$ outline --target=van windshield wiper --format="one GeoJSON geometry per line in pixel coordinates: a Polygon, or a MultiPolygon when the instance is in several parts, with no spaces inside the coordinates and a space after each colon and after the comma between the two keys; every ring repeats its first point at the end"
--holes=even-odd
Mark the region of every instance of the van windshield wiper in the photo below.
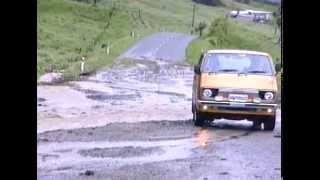
{"type": "Polygon", "coordinates": [[[222,69],[218,70],[218,72],[238,72],[238,70],[236,69],[222,69]]]}
{"type": "Polygon", "coordinates": [[[266,73],[266,71],[254,70],[250,71],[245,72],[247,73],[266,73]]]}

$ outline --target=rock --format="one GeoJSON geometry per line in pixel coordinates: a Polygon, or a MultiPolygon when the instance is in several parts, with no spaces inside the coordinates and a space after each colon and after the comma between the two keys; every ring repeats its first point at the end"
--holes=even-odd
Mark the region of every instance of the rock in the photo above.
{"type": "Polygon", "coordinates": [[[58,83],[63,81],[63,74],[61,73],[49,73],[45,74],[39,78],[38,83],[43,84],[51,84],[58,83]]]}
{"type": "Polygon", "coordinates": [[[38,103],[39,102],[43,102],[47,100],[44,98],[39,97],[40,98],[37,98],[38,103]]]}
{"type": "Polygon", "coordinates": [[[95,175],[94,174],[94,172],[90,170],[86,170],[85,173],[80,173],[80,175],[91,176],[95,175]]]}
{"type": "Polygon", "coordinates": [[[226,172],[221,172],[218,174],[223,175],[228,175],[230,173],[226,172]]]}

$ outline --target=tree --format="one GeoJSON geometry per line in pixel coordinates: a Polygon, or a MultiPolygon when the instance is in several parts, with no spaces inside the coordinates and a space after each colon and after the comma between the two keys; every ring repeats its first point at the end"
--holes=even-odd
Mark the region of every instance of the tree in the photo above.
{"type": "Polygon", "coordinates": [[[202,36],[203,32],[203,31],[207,26],[208,25],[204,22],[200,22],[198,26],[196,27],[195,31],[199,32],[200,38],[202,36]]]}
{"type": "Polygon", "coordinates": [[[241,3],[250,4],[251,2],[251,0],[234,0],[237,2],[241,3]]]}
{"type": "Polygon", "coordinates": [[[278,43],[282,42],[281,41],[281,22],[282,24],[281,19],[281,15],[277,17],[277,22],[276,22],[278,30],[279,28],[280,34],[279,38],[277,42],[278,43]]]}
{"type": "Polygon", "coordinates": [[[281,39],[281,27],[282,23],[281,10],[279,7],[278,11],[274,12],[273,11],[273,15],[275,19],[274,24],[275,29],[274,34],[274,36],[276,36],[278,31],[280,32],[280,35],[278,40],[277,43],[279,43],[281,39]]]}

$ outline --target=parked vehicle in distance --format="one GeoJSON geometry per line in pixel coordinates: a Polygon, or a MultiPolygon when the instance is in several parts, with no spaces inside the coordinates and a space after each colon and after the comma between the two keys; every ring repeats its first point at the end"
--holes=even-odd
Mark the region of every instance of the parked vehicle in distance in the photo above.
{"type": "Polygon", "coordinates": [[[271,21],[273,17],[273,13],[271,12],[264,11],[248,10],[241,10],[239,11],[231,11],[230,14],[231,17],[234,18],[242,19],[255,22],[260,22],[264,23],[267,22],[271,22],[271,21]]]}
{"type": "Polygon", "coordinates": [[[211,120],[223,118],[227,119],[238,120],[246,119],[253,122],[253,129],[260,129],[263,122],[265,130],[273,130],[275,126],[276,116],[276,109],[277,91],[278,91],[276,75],[281,68],[280,63],[274,67],[271,56],[269,54],[261,52],[240,50],[209,50],[201,55],[199,62],[194,68],[194,73],[192,103],[193,121],[196,126],[202,126],[205,120],[211,120]]]}

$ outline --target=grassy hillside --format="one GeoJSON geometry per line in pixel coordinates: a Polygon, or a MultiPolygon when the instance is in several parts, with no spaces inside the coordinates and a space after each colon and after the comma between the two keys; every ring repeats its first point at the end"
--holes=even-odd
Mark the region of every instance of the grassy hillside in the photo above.
{"type": "MultiPolygon", "coordinates": [[[[149,34],[163,30],[187,33],[191,32],[192,10],[193,4],[192,0],[126,0],[99,0],[96,6],[86,3],[73,0],[38,0],[38,62],[37,71],[38,77],[48,71],[63,71],[68,78],[77,78],[80,72],[80,61],[82,56],[86,57],[86,72],[92,72],[113,62],[113,60],[140,38],[149,34]],[[134,38],[129,35],[131,31],[137,32],[140,36],[134,38]],[[106,54],[108,42],[111,45],[110,54],[106,54]],[[111,11],[113,14],[110,21],[110,26],[106,28],[111,11]]],[[[234,3],[230,0],[223,0],[228,6],[220,7],[211,7],[197,4],[196,8],[195,25],[202,21],[209,24],[215,19],[224,15],[235,7],[241,8],[262,9],[277,9],[273,6],[256,3],[249,5],[234,3]]],[[[240,36],[247,37],[253,34],[254,40],[260,41],[272,36],[273,30],[270,25],[260,26],[258,25],[238,23],[235,27],[242,27],[236,31],[240,33],[243,31],[247,32],[240,36]]],[[[188,61],[192,63],[202,47],[210,47],[206,39],[197,39],[188,49],[188,61]]],[[[263,41],[262,49],[276,56],[280,53],[280,48],[274,47],[271,41],[263,41]]]]}
{"type": "Polygon", "coordinates": [[[274,61],[281,58],[281,49],[280,44],[276,43],[278,39],[273,34],[274,29],[269,25],[258,25],[240,22],[234,21],[235,20],[221,18],[220,20],[225,21],[224,24],[219,23],[211,28],[217,30],[211,33],[208,33],[202,37],[197,39],[190,44],[187,50],[188,63],[194,64],[198,62],[198,58],[203,50],[214,49],[216,48],[221,49],[239,49],[261,51],[269,53],[272,57],[274,61]],[[222,30],[227,29],[226,33],[222,30]]]}

